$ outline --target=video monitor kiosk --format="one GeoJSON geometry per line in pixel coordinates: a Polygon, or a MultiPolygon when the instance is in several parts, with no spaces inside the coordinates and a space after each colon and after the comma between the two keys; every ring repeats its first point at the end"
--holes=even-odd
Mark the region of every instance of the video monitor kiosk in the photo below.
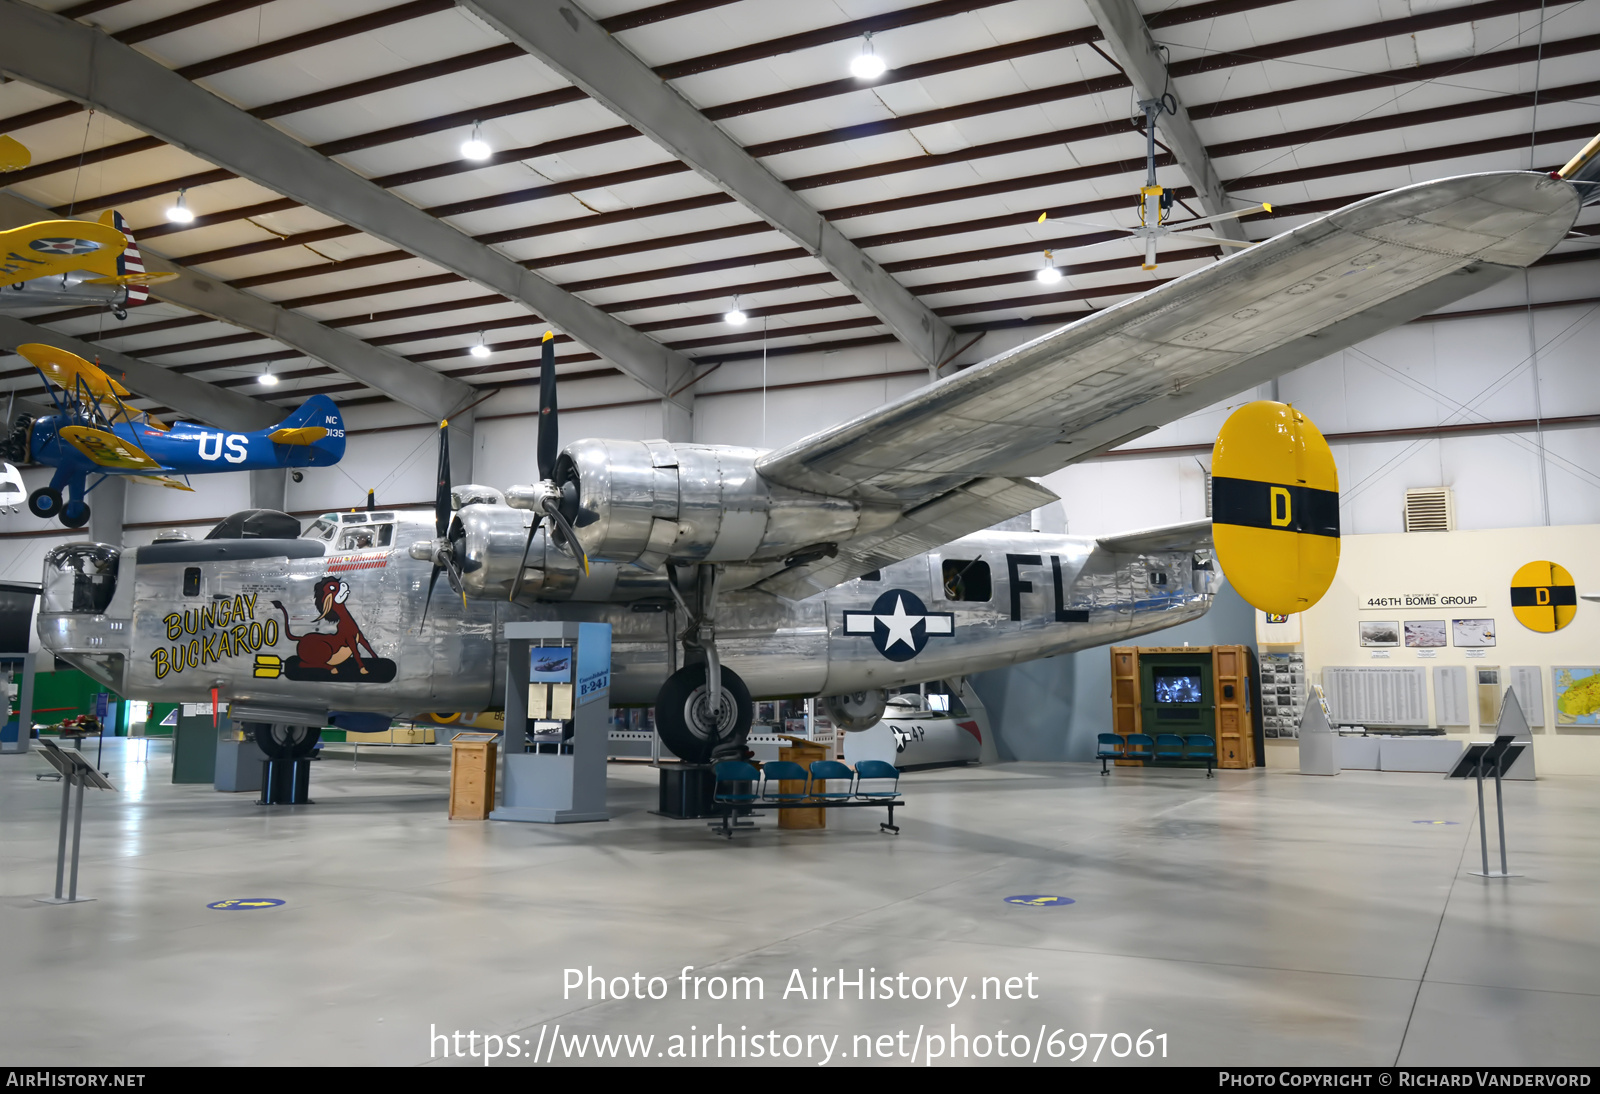
{"type": "Polygon", "coordinates": [[[1140,697],[1142,727],[1145,733],[1165,733],[1214,735],[1215,709],[1210,651],[1203,655],[1180,653],[1142,653],[1140,657],[1141,688],[1140,697]]]}

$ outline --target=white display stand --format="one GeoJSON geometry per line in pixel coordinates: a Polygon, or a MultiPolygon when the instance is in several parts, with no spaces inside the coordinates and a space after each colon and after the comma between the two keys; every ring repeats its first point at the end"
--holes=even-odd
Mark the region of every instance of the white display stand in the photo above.
{"type": "Polygon", "coordinates": [[[1302,775],[1339,775],[1341,767],[1336,757],[1336,746],[1340,740],[1327,719],[1324,703],[1315,694],[1306,707],[1299,724],[1298,732],[1299,770],[1302,775]]]}
{"type": "Polygon", "coordinates": [[[1335,741],[1335,760],[1342,769],[1361,770],[1380,770],[1380,740],[1374,737],[1339,735],[1335,741]]]}
{"type": "Polygon", "coordinates": [[[1449,771],[1460,756],[1461,748],[1459,741],[1441,737],[1378,737],[1380,769],[1384,771],[1445,773],[1449,771]]]}
{"type": "Polygon", "coordinates": [[[606,804],[606,762],[608,749],[611,630],[610,624],[525,622],[505,624],[508,652],[504,734],[501,754],[500,805],[489,813],[490,820],[559,823],[609,820],[606,804]],[[572,700],[571,719],[555,719],[569,724],[571,732],[560,740],[542,744],[534,737],[536,751],[527,751],[531,655],[535,650],[570,648],[572,700]]]}
{"type": "Polygon", "coordinates": [[[1514,688],[1508,687],[1502,705],[1498,722],[1493,734],[1496,738],[1510,736],[1516,743],[1525,745],[1505,771],[1502,777],[1508,780],[1532,781],[1536,779],[1534,748],[1531,730],[1514,688]]]}

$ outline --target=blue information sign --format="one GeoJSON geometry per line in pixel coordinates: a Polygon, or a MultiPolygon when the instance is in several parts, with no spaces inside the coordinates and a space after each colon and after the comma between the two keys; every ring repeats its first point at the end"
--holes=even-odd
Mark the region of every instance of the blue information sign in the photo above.
{"type": "Polygon", "coordinates": [[[582,705],[608,696],[611,664],[611,651],[612,629],[610,624],[598,623],[579,623],[577,667],[577,705],[582,705]]]}

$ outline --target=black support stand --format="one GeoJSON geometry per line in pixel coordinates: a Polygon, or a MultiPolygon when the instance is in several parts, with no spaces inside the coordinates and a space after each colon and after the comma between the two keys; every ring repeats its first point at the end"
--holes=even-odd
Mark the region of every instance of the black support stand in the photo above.
{"type": "Polygon", "coordinates": [[[685,764],[658,764],[660,782],[658,815],[676,819],[690,819],[716,817],[720,812],[713,802],[715,779],[713,765],[685,764]]]}
{"type": "Polygon", "coordinates": [[[1502,790],[1502,776],[1516,761],[1528,743],[1516,741],[1512,735],[1497,737],[1494,742],[1469,745],[1446,778],[1474,778],[1476,785],[1480,831],[1481,871],[1471,871],[1476,877],[1499,878],[1522,876],[1508,871],[1502,790]],[[1483,783],[1486,776],[1493,777],[1495,788],[1500,865],[1499,871],[1490,871],[1487,844],[1487,824],[1483,783]]]}
{"type": "Polygon", "coordinates": [[[265,805],[314,804],[309,797],[309,757],[292,759],[269,759],[262,761],[261,797],[256,804],[265,805]]]}
{"type": "Polygon", "coordinates": [[[53,896],[37,898],[39,902],[54,904],[86,902],[94,898],[78,897],[78,872],[85,787],[92,786],[101,789],[116,789],[79,754],[62,751],[53,741],[40,739],[41,754],[60,773],[63,789],[58,846],[58,857],[53,896]],[[72,818],[70,872],[68,868],[68,844],[69,812],[72,818]],[[72,804],[74,786],[77,790],[75,808],[72,804]],[[68,893],[62,895],[65,884],[68,893]]]}

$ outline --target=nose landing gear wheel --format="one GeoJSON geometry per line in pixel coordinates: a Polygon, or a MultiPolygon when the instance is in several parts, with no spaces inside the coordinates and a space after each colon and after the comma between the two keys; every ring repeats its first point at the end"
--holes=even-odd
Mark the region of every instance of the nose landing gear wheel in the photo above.
{"type": "Polygon", "coordinates": [[[62,525],[69,528],[79,528],[87,524],[90,518],[90,507],[82,501],[73,501],[67,503],[62,509],[59,519],[62,525]]]}
{"type": "Polygon", "coordinates": [[[28,508],[33,515],[40,518],[48,518],[58,516],[62,507],[62,500],[60,492],[50,487],[41,487],[30,494],[28,500],[28,508]]]}
{"type": "Polygon", "coordinates": [[[659,691],[656,704],[656,719],[658,731],[667,747],[684,762],[701,764],[727,758],[741,758],[753,718],[753,705],[748,688],[737,674],[725,666],[720,669],[722,703],[713,718],[706,681],[707,667],[702,663],[684,667],[670,676],[659,691]]]}

